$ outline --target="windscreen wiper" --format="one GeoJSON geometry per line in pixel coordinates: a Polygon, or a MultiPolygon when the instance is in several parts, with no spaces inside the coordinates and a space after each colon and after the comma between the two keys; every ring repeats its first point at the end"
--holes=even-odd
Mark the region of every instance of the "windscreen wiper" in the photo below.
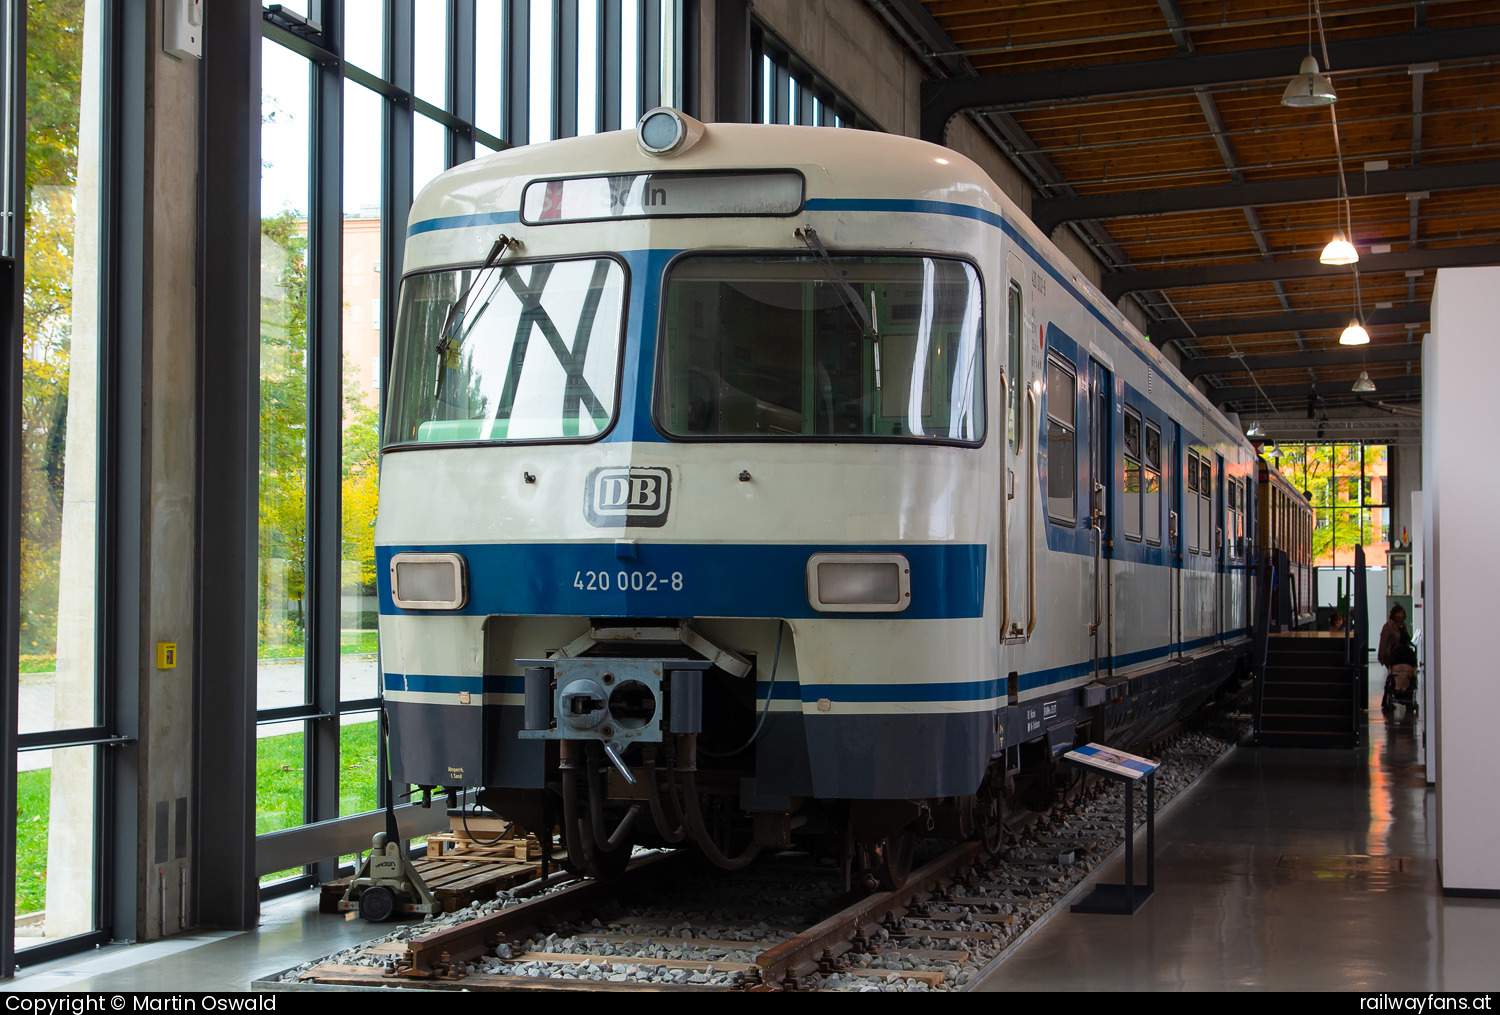
{"type": "Polygon", "coordinates": [[[441,362],[447,358],[451,350],[456,350],[462,343],[464,335],[459,334],[459,327],[468,315],[463,312],[471,293],[504,253],[511,248],[520,248],[521,242],[502,233],[496,240],[477,273],[449,307],[436,347],[441,362]]]}
{"type": "Polygon", "coordinates": [[[794,235],[807,246],[823,269],[828,280],[838,293],[846,309],[863,336],[869,338],[873,343],[875,382],[877,389],[881,388],[880,350],[878,329],[873,319],[875,296],[873,289],[870,294],[871,305],[868,313],[855,288],[833,266],[831,257],[811,226],[804,226],[795,230],[794,235]]]}

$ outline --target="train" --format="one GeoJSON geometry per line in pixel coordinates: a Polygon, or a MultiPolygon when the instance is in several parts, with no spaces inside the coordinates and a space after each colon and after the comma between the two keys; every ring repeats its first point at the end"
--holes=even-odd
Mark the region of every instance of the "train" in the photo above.
{"type": "Polygon", "coordinates": [[[920,835],[970,836],[998,850],[1006,798],[1045,785],[1060,755],[1082,742],[1133,743],[1233,685],[1247,667],[1258,478],[1256,449],[967,157],[923,141],[852,129],[702,123],[674,108],[656,108],[627,130],[515,148],[453,168],[424,188],[412,205],[386,393],[376,539],[382,684],[395,782],[455,791],[566,846],[563,862],[601,878],[619,873],[635,844],[688,844],[725,869],[745,865],[757,852],[809,841],[869,883],[900,883],[920,835]]]}
{"type": "Polygon", "coordinates": [[[1315,573],[1313,562],[1314,510],[1305,492],[1298,490],[1275,465],[1262,456],[1258,463],[1258,514],[1257,529],[1259,545],[1268,553],[1285,552],[1283,590],[1271,599],[1269,621],[1275,628],[1298,628],[1312,625],[1316,622],[1315,573]]]}

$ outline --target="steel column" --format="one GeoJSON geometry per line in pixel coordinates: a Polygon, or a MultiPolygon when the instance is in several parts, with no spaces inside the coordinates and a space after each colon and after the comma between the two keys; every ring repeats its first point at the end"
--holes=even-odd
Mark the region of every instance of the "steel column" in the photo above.
{"type": "MultiPolygon", "coordinates": [[[[307,292],[308,353],[307,472],[306,480],[307,586],[306,664],[309,681],[309,701],[321,718],[308,721],[304,753],[304,822],[315,822],[338,817],[340,729],[339,712],[341,607],[342,363],[342,204],[343,80],[338,62],[314,61],[311,65],[311,164],[307,292]]],[[[336,873],[336,858],[321,858],[316,871],[319,880],[330,880],[336,873]]],[[[330,38],[341,38],[340,26],[332,24],[325,8],[324,28],[330,38]]]]}
{"type": "Polygon", "coordinates": [[[194,665],[197,781],[193,789],[192,920],[198,927],[253,927],[259,912],[254,873],[256,610],[253,569],[258,545],[259,324],[260,318],[261,10],[255,5],[226,4],[210,8],[205,26],[201,100],[200,247],[198,450],[196,612],[194,665]]]}
{"type": "Polygon", "coordinates": [[[553,66],[554,126],[554,138],[566,138],[578,135],[579,46],[579,0],[553,0],[554,50],[553,66]]]}

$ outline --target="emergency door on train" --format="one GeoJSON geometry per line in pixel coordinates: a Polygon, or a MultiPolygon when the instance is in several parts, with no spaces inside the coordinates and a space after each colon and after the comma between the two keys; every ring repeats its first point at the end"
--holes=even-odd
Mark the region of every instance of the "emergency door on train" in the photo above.
{"type": "Polygon", "coordinates": [[[1004,506],[1005,606],[1001,635],[1008,640],[1025,640],[1035,626],[1035,569],[1033,541],[1037,526],[1036,481],[1037,399],[1032,380],[1031,349],[1026,345],[1024,276],[1021,261],[1013,252],[1006,257],[1007,273],[1006,332],[1007,336],[1005,466],[1002,472],[1002,502],[1004,506]]]}
{"type": "Polygon", "coordinates": [[[1112,650],[1109,592],[1109,560],[1112,555],[1112,506],[1114,502],[1114,452],[1111,414],[1113,385],[1111,371],[1092,357],[1089,361],[1089,375],[1087,407],[1089,434],[1089,498],[1088,503],[1092,561],[1091,573],[1093,612],[1091,630],[1096,671],[1109,669],[1112,650]]]}
{"type": "Polygon", "coordinates": [[[1215,532],[1218,605],[1217,632],[1221,638],[1230,631],[1230,603],[1232,595],[1232,582],[1231,569],[1233,556],[1229,549],[1232,539],[1231,506],[1229,494],[1231,487],[1223,455],[1216,455],[1215,512],[1216,527],[1215,532]]]}

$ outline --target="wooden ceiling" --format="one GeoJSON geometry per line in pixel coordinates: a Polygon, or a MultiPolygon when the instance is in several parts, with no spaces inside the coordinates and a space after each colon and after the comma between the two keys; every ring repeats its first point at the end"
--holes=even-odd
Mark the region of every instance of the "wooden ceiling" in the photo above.
{"type": "Polygon", "coordinates": [[[923,90],[923,135],[937,141],[953,115],[971,114],[1009,153],[1038,190],[1031,215],[1047,230],[1075,229],[1107,266],[1103,287],[1112,298],[1136,299],[1148,315],[1153,341],[1178,344],[1188,373],[1204,377],[1227,408],[1261,415],[1268,395],[1277,412],[1305,416],[1313,392],[1317,414],[1337,419],[1376,401],[1412,405],[1419,400],[1420,347],[1438,266],[1500,262],[1500,5],[1493,0],[1428,0],[1422,3],[1363,0],[1299,0],[871,0],[933,71],[923,90]],[[1281,94],[1310,48],[1338,94],[1332,107],[1300,109],[1282,105],[1281,94]],[[1343,222],[1338,180],[1341,149],[1357,267],[1322,267],[1318,254],[1343,222]],[[1337,344],[1343,325],[1358,312],[1373,338],[1363,352],[1337,344]],[[1378,387],[1371,397],[1349,391],[1363,368],[1378,387]]]}

